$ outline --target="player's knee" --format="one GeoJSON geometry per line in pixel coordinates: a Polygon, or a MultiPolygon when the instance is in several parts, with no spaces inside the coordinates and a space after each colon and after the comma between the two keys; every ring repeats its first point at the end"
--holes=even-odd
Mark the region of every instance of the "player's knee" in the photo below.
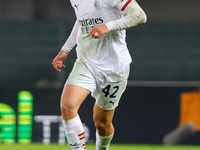
{"type": "Polygon", "coordinates": [[[104,123],[99,122],[95,122],[95,126],[98,130],[102,132],[105,131],[106,127],[106,124],[104,123]]]}
{"type": "Polygon", "coordinates": [[[76,106],[72,103],[63,102],[61,99],[60,108],[61,112],[64,118],[64,116],[69,116],[77,111],[76,108],[76,106]]]}
{"type": "Polygon", "coordinates": [[[99,130],[101,132],[106,132],[106,130],[108,130],[111,124],[111,123],[106,120],[94,120],[95,128],[96,126],[97,130],[99,130]]]}

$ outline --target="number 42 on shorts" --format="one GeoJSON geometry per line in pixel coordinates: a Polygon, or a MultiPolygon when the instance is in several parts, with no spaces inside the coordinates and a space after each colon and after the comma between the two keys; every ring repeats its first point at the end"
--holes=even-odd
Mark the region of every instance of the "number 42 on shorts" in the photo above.
{"type": "Polygon", "coordinates": [[[119,86],[117,86],[111,87],[111,85],[107,85],[103,90],[102,88],[102,92],[106,95],[104,96],[107,97],[109,96],[110,98],[114,98],[117,96],[115,95],[119,89],[119,86]],[[113,88],[112,92],[114,89],[114,92],[110,93],[111,88],[113,88]]]}

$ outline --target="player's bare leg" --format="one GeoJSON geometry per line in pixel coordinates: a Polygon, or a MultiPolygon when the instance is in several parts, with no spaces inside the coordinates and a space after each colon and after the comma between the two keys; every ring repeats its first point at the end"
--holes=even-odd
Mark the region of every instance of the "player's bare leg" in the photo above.
{"type": "Polygon", "coordinates": [[[112,139],[114,134],[114,128],[112,122],[115,110],[116,109],[110,110],[104,110],[100,108],[96,103],[94,106],[94,110],[93,118],[96,129],[97,129],[96,134],[96,150],[108,150],[112,139]]]}
{"type": "Polygon", "coordinates": [[[83,126],[78,114],[78,110],[80,106],[85,99],[90,93],[91,92],[87,90],[78,86],[72,85],[65,85],[61,98],[60,109],[61,107],[61,112],[63,120],[63,124],[67,139],[69,144],[73,149],[74,150],[85,150],[85,138],[83,126]]]}

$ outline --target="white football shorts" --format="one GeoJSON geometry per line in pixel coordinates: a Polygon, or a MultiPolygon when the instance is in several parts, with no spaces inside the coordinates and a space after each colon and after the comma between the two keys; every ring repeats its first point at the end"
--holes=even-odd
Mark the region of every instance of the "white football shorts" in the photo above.
{"type": "Polygon", "coordinates": [[[105,110],[111,110],[117,107],[119,104],[120,99],[127,86],[127,82],[130,68],[128,67],[122,73],[118,74],[114,74],[102,72],[102,71],[87,64],[83,61],[77,59],[71,72],[66,82],[66,84],[70,84],[79,86],[88,90],[91,91],[91,95],[96,99],[96,104],[101,108],[105,110]]]}

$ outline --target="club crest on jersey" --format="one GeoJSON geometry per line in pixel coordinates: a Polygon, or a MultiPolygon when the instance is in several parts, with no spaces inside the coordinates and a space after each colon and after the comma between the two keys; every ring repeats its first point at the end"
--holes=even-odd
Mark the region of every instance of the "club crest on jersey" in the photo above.
{"type": "Polygon", "coordinates": [[[95,8],[100,8],[100,5],[98,0],[95,0],[94,5],[95,8]]]}

